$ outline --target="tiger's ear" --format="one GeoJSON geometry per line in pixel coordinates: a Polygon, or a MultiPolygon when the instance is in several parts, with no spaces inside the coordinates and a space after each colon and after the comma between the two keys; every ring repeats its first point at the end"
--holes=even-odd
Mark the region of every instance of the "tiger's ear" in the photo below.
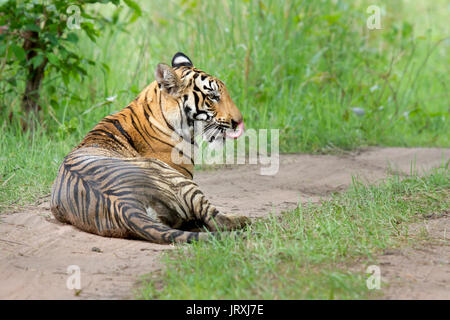
{"type": "Polygon", "coordinates": [[[155,77],[158,84],[161,89],[162,90],[172,95],[177,96],[181,89],[181,82],[179,78],[172,68],[166,64],[160,63],[157,67],[155,73],[155,77]]]}
{"type": "Polygon", "coordinates": [[[191,60],[185,54],[181,52],[177,52],[172,59],[172,67],[178,67],[182,66],[193,67],[193,64],[191,60]]]}

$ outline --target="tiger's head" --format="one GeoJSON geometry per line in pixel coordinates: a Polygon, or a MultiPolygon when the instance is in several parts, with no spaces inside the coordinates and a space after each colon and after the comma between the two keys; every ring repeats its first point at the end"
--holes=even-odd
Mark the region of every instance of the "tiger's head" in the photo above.
{"type": "Polygon", "coordinates": [[[222,141],[226,138],[237,138],[243,133],[244,129],[243,116],[232,100],[224,83],[218,79],[200,70],[196,69],[190,59],[182,53],[178,51],[172,59],[172,66],[165,64],[158,64],[155,73],[156,80],[160,89],[167,100],[172,101],[171,105],[173,115],[181,119],[172,122],[179,124],[173,127],[182,128],[184,123],[191,129],[195,124],[201,124],[203,138],[210,143],[222,141]]]}

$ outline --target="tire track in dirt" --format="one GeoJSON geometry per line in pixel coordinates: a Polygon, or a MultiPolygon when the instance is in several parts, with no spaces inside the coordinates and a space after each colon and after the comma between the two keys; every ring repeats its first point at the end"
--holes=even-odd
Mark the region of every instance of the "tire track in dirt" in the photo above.
{"type": "MultiPolygon", "coordinates": [[[[48,200],[39,205],[21,208],[16,211],[0,214],[0,299],[120,299],[133,298],[133,292],[140,275],[156,271],[162,268],[159,260],[162,253],[174,246],[158,245],[142,241],[106,238],[82,232],[69,225],[60,224],[51,216],[48,200]],[[78,265],[81,271],[81,292],[76,293],[66,288],[67,268],[71,265],[78,265]]],[[[210,201],[222,211],[248,215],[254,218],[263,217],[270,212],[276,213],[295,208],[299,200],[316,202],[332,193],[345,190],[352,181],[352,176],[359,176],[363,181],[372,182],[385,178],[389,170],[405,175],[410,173],[412,161],[419,172],[441,165],[450,158],[450,149],[424,148],[371,148],[367,150],[341,156],[331,155],[306,155],[301,154],[281,155],[279,172],[273,176],[260,176],[260,167],[255,165],[243,165],[211,171],[196,172],[195,179],[210,201]]]]}

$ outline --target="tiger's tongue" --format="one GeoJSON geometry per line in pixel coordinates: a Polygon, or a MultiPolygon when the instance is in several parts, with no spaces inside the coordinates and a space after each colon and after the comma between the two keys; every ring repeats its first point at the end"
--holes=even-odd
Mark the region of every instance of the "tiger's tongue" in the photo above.
{"type": "Polygon", "coordinates": [[[244,123],[243,121],[239,123],[236,129],[237,130],[230,130],[232,129],[226,130],[226,137],[232,139],[236,139],[240,137],[244,131],[244,123]]]}

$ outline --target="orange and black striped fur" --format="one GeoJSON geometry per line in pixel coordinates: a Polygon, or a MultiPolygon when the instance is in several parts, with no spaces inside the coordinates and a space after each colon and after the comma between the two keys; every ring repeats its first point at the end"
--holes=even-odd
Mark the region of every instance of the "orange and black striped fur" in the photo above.
{"type": "Polygon", "coordinates": [[[219,80],[193,67],[191,60],[180,52],[172,58],[172,67],[165,64],[158,64],[155,74],[156,80],[148,86],[125,108],[119,112],[105,117],[86,136],[64,159],[52,188],[51,211],[59,221],[72,224],[82,230],[103,236],[142,239],[157,243],[187,242],[204,239],[218,234],[217,230],[233,230],[241,228],[250,222],[247,217],[219,213],[217,209],[206,200],[204,195],[192,180],[194,164],[189,154],[182,155],[190,161],[172,162],[172,152],[177,146],[177,141],[182,139],[193,144],[194,123],[201,121],[206,124],[204,134],[211,141],[224,138],[226,130],[233,130],[244,119],[231,99],[224,84],[219,80]],[[207,228],[210,232],[194,232],[194,226],[207,228]]]}

